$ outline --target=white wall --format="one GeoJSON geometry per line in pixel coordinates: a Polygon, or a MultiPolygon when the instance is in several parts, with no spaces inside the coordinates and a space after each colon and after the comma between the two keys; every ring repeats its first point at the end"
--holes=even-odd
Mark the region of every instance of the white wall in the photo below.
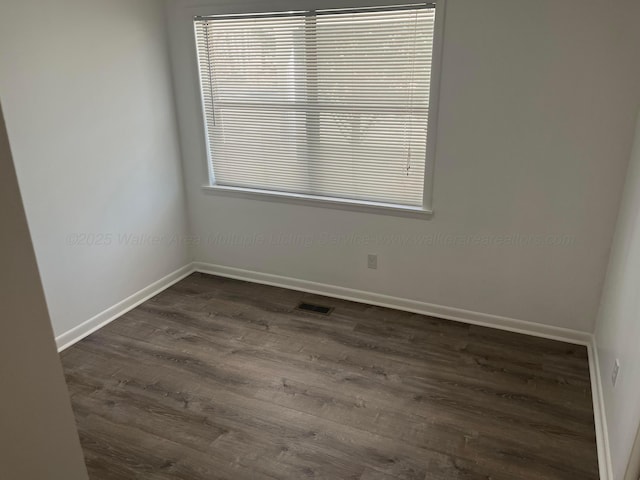
{"type": "MultiPolygon", "coordinates": [[[[208,182],[190,20],[192,5],[229,5],[222,0],[168,0],[172,54],[191,223],[199,242],[194,250],[195,260],[293,277],[589,332],[593,331],[633,130],[633,117],[640,93],[636,87],[640,76],[633,60],[638,43],[631,41],[631,0],[614,0],[605,4],[595,0],[448,0],[446,17],[434,192],[435,216],[430,220],[408,219],[208,195],[200,187],[208,182]],[[570,238],[569,245],[533,244],[504,245],[505,240],[529,236],[570,238]],[[378,271],[366,269],[366,253],[379,254],[378,271]],[[463,245],[452,246],[441,239],[455,235],[463,245]],[[402,236],[409,240],[389,241],[392,236],[402,236]],[[300,239],[292,245],[285,240],[291,236],[300,239]],[[327,236],[340,239],[334,243],[325,241],[327,236]]],[[[268,4],[275,9],[292,5],[281,0],[268,4]]]]}
{"type": "Polygon", "coordinates": [[[0,433],[2,437],[0,452],[0,479],[48,480],[52,479],[87,480],[87,474],[59,358],[57,354],[35,258],[9,148],[3,117],[0,110],[0,217],[2,224],[0,236],[0,303],[2,315],[0,322],[0,384],[2,388],[0,398],[0,433]]]}
{"type": "Polygon", "coordinates": [[[620,212],[596,330],[596,337],[603,388],[604,399],[615,480],[622,480],[640,421],[640,208],[640,116],[620,212]],[[616,358],[620,359],[621,367],[615,388],[611,380],[611,374],[616,358]]]}
{"type": "Polygon", "coordinates": [[[188,246],[172,241],[186,235],[186,211],[162,2],[152,0],[4,0],[0,6],[0,96],[4,104],[8,132],[54,329],[59,335],[189,262],[188,246]],[[138,244],[129,239],[137,234],[138,244]]]}

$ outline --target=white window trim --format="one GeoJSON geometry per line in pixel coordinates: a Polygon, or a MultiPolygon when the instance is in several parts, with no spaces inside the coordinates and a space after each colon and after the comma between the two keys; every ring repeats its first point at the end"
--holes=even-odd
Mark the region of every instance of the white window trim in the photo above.
{"type": "Polygon", "coordinates": [[[248,188],[217,185],[206,185],[202,187],[204,191],[210,194],[257,200],[280,202],[307,206],[322,207],[353,211],[411,217],[423,218],[432,215],[432,211],[423,207],[402,205],[388,203],[323,196],[265,190],[248,188]]]}
{"type": "MultiPolygon", "coordinates": [[[[262,201],[268,201],[352,211],[407,217],[429,219],[433,214],[433,192],[434,174],[437,146],[437,133],[443,44],[446,4],[446,0],[430,0],[436,7],[429,104],[428,124],[427,133],[428,137],[423,188],[423,206],[416,207],[386,203],[265,190],[217,185],[208,152],[205,117],[199,81],[196,86],[199,99],[200,119],[204,141],[205,161],[208,174],[208,183],[202,186],[203,193],[262,201]]],[[[412,1],[388,0],[276,0],[267,3],[249,0],[232,2],[220,1],[207,4],[187,7],[189,27],[191,34],[191,48],[195,66],[194,77],[199,80],[198,64],[193,23],[193,18],[197,16],[303,10],[376,6],[405,5],[412,1]]]]}

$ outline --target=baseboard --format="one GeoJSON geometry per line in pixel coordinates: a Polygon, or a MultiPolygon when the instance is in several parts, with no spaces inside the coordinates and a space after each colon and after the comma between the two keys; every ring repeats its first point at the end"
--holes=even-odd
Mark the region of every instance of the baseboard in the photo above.
{"type": "Polygon", "coordinates": [[[600,476],[600,480],[613,480],[612,468],[603,398],[603,393],[595,337],[589,333],[538,324],[521,320],[428,303],[380,294],[282,276],[199,262],[193,263],[194,271],[317,294],[406,311],[443,318],[456,321],[541,337],[587,346],[589,361],[600,476]]]}
{"type": "Polygon", "coordinates": [[[70,330],[56,337],[56,342],[59,353],[67,348],[126,313],[147,300],[194,272],[192,264],[188,264],[160,279],[105,310],[70,330]]]}
{"type": "Polygon", "coordinates": [[[347,300],[433,316],[460,322],[557,340],[586,346],[588,350],[600,474],[600,480],[613,480],[613,476],[603,395],[602,384],[595,338],[592,334],[515,319],[380,294],[277,275],[200,262],[195,262],[181,268],[157,281],[56,338],[59,352],[67,348],[194,272],[198,272],[280,287],[347,300]]]}
{"type": "Polygon", "coordinates": [[[589,365],[590,369],[592,393],[597,446],[598,448],[598,459],[600,474],[600,480],[614,480],[606,416],[602,383],[602,378],[599,364],[597,344],[595,335],[593,335],[590,344],[587,346],[589,355],[589,365]]]}
{"type": "Polygon", "coordinates": [[[354,289],[271,274],[218,265],[199,262],[193,262],[194,271],[225,277],[280,287],[368,304],[437,317],[460,322],[499,329],[562,341],[586,346],[591,344],[591,334],[558,327],[548,326],[531,322],[456,308],[354,289]]]}

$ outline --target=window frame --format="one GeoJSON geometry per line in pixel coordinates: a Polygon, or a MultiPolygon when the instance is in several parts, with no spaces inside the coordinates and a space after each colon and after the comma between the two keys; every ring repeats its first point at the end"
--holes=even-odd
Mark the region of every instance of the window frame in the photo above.
{"type": "Polygon", "coordinates": [[[208,181],[202,188],[203,192],[213,195],[256,200],[379,214],[418,218],[430,218],[433,214],[433,184],[436,153],[438,113],[446,0],[431,0],[427,2],[416,2],[393,0],[274,0],[268,3],[251,0],[233,2],[220,1],[186,8],[190,24],[192,57],[195,65],[195,76],[201,127],[204,138],[205,161],[208,181]],[[200,82],[200,75],[197,55],[194,18],[203,16],[282,12],[339,8],[353,8],[400,5],[408,5],[414,3],[436,3],[433,46],[427,134],[428,138],[425,163],[425,176],[423,180],[423,206],[410,206],[372,201],[350,199],[240,187],[225,186],[216,184],[213,163],[210,158],[203,98],[200,82]]]}

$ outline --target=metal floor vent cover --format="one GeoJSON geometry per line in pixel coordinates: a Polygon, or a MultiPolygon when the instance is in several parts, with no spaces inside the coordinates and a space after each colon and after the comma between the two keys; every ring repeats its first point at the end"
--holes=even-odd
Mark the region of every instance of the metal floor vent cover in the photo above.
{"type": "Polygon", "coordinates": [[[325,315],[329,315],[333,310],[333,308],[325,306],[312,304],[304,302],[301,302],[295,309],[325,315]]]}

